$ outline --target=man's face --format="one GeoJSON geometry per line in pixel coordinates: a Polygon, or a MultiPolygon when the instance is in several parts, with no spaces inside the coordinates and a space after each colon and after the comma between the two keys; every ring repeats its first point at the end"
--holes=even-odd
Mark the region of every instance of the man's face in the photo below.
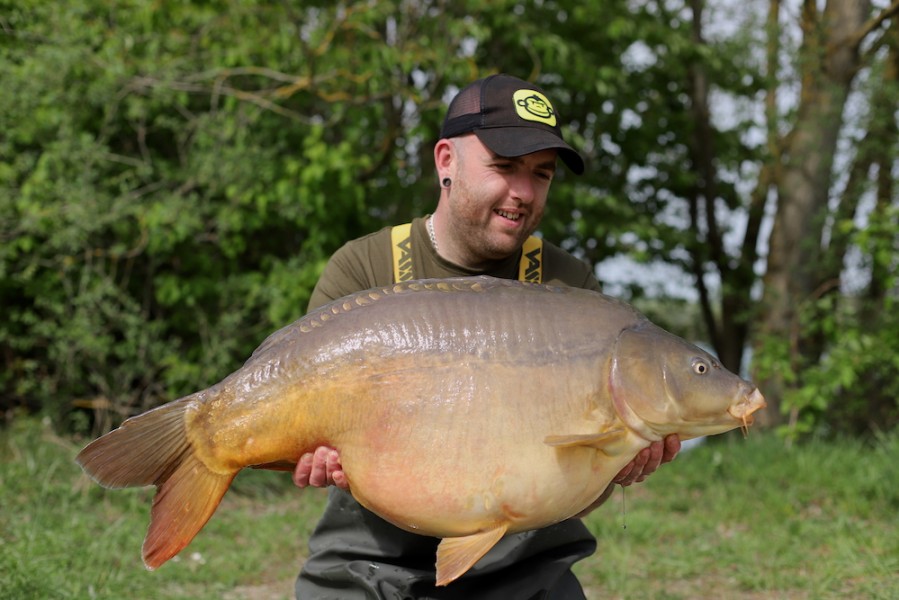
{"type": "Polygon", "coordinates": [[[457,152],[452,186],[449,193],[449,229],[464,258],[464,266],[478,267],[485,261],[503,259],[517,252],[525,241],[537,228],[542,218],[549,190],[556,168],[557,150],[550,149],[514,158],[501,157],[493,153],[474,134],[452,139],[457,152]]]}

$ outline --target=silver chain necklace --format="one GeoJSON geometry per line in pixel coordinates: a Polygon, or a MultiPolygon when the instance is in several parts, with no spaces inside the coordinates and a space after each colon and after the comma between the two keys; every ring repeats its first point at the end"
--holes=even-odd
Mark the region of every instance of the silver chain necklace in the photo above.
{"type": "Polygon", "coordinates": [[[436,235],[434,229],[434,219],[433,215],[428,218],[426,225],[430,241],[436,253],[437,249],[438,251],[438,247],[436,239],[436,235]]]}

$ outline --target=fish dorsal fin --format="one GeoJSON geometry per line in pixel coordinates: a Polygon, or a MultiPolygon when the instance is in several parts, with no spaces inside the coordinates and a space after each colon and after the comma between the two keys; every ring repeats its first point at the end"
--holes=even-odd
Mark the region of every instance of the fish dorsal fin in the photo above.
{"type": "Polygon", "coordinates": [[[626,434],[626,428],[616,428],[603,432],[599,433],[564,435],[549,435],[544,439],[544,443],[550,446],[564,448],[585,446],[603,449],[622,440],[626,434]]]}
{"type": "Polygon", "coordinates": [[[508,529],[508,524],[504,523],[496,528],[463,537],[444,538],[440,543],[437,550],[436,575],[436,586],[445,586],[464,574],[500,540],[508,529]]]}

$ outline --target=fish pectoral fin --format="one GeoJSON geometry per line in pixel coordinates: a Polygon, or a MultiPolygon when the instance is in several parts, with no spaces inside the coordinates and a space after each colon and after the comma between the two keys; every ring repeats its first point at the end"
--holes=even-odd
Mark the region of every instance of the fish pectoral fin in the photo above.
{"type": "Polygon", "coordinates": [[[462,537],[444,538],[440,543],[437,550],[436,575],[436,586],[445,586],[464,574],[500,540],[508,529],[508,524],[504,523],[493,529],[462,537]]]}
{"type": "Polygon", "coordinates": [[[544,443],[550,446],[563,448],[584,446],[602,449],[621,440],[626,434],[626,428],[616,428],[601,433],[562,435],[549,435],[544,439],[544,443]]]}

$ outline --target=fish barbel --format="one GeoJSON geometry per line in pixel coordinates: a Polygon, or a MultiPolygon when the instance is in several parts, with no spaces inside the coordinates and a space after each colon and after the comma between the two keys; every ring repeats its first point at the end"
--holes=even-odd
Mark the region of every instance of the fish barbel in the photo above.
{"type": "Polygon", "coordinates": [[[181,551],[211,517],[237,472],[246,467],[292,469],[301,455],[323,444],[337,449],[353,495],[363,506],[404,530],[441,538],[436,560],[437,586],[459,578],[505,534],[545,527],[580,513],[598,498],[618,472],[650,443],[676,433],[683,440],[747,426],[765,402],[757,388],[722,367],[712,355],[651,323],[630,305],[597,292],[482,277],[413,281],[354,294],[328,304],[269,336],[242,367],[215,385],[132,418],[85,447],[76,459],[91,477],[106,488],[157,485],[142,555],[147,568],[156,568],[181,551]]]}

